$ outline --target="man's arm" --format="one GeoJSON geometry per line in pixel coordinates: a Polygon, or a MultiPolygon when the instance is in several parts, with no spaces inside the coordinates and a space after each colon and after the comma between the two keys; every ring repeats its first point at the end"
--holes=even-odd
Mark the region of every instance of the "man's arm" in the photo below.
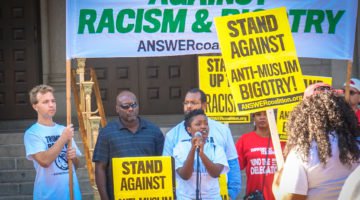
{"type": "Polygon", "coordinates": [[[225,150],[224,148],[228,161],[230,171],[227,173],[228,181],[227,185],[228,187],[228,193],[231,199],[235,200],[238,195],[241,191],[241,175],[240,168],[238,160],[238,154],[233,139],[230,128],[226,127],[227,128],[223,129],[225,134],[225,150]]]}
{"type": "Polygon", "coordinates": [[[165,138],[163,150],[162,155],[165,156],[173,156],[173,149],[175,146],[173,139],[174,134],[176,134],[175,131],[175,127],[169,131],[165,136],[165,138]]]}
{"type": "Polygon", "coordinates": [[[106,189],[107,183],[107,178],[106,174],[107,166],[105,163],[101,162],[95,162],[95,177],[96,183],[100,196],[101,200],[109,200],[109,197],[107,193],[107,187],[106,189]]]}
{"type": "Polygon", "coordinates": [[[184,126],[184,122],[183,121],[179,123],[169,131],[166,133],[163,152],[162,156],[173,156],[174,154],[174,152],[173,152],[176,145],[183,139],[189,139],[191,138],[186,131],[184,126]]]}
{"type": "Polygon", "coordinates": [[[66,127],[59,138],[52,147],[45,151],[42,151],[32,155],[33,159],[37,161],[40,165],[41,166],[45,168],[49,167],[53,161],[57,158],[63,148],[68,141],[71,140],[74,134],[74,132],[73,125],[71,124],[66,127]]]}
{"type": "Polygon", "coordinates": [[[237,158],[230,160],[228,160],[229,167],[230,169],[228,173],[227,172],[228,181],[228,185],[227,183],[228,189],[228,193],[231,199],[234,200],[235,200],[238,195],[241,191],[241,175],[239,163],[237,158]]]}

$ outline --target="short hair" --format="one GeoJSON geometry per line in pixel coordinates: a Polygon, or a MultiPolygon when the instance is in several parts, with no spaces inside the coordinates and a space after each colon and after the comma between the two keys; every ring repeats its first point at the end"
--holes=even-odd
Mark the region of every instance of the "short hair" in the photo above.
{"type": "Polygon", "coordinates": [[[123,90],[121,91],[120,91],[116,97],[116,105],[118,102],[118,98],[122,96],[126,96],[126,95],[130,96],[134,98],[135,102],[138,102],[138,100],[136,96],[132,91],[128,90],[123,90]]]}
{"type": "Polygon", "coordinates": [[[201,89],[197,88],[193,88],[191,89],[186,93],[200,93],[200,97],[201,103],[205,103],[207,102],[206,97],[206,95],[201,89]]]}
{"type": "Polygon", "coordinates": [[[191,123],[192,122],[194,117],[199,115],[203,115],[206,116],[205,112],[201,109],[196,109],[189,112],[189,113],[185,115],[184,123],[185,127],[185,130],[188,126],[189,128],[191,123]]]}
{"type": "Polygon", "coordinates": [[[43,84],[39,85],[38,85],[31,89],[31,91],[29,93],[29,97],[31,105],[36,104],[38,103],[37,94],[39,93],[44,94],[49,92],[54,93],[54,91],[55,91],[53,87],[43,84]]]}

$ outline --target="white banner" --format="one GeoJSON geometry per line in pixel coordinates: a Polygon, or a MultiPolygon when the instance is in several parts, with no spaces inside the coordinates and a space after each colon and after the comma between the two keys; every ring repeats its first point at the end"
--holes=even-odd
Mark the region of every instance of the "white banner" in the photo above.
{"type": "MultiPolygon", "coordinates": [[[[67,21],[66,25],[67,31],[67,58],[78,58],[83,57],[87,58],[102,57],[140,57],[186,55],[193,54],[220,53],[215,26],[213,21],[213,17],[250,12],[285,6],[287,10],[291,29],[295,43],[297,53],[299,57],[305,57],[331,59],[352,59],[354,46],[357,9],[357,0],[347,0],[343,1],[335,0],[290,0],[173,0],[67,0],[67,21]]],[[[247,26],[251,26],[251,24],[238,23],[247,26]]],[[[249,46],[243,48],[253,48],[249,46]]]]}

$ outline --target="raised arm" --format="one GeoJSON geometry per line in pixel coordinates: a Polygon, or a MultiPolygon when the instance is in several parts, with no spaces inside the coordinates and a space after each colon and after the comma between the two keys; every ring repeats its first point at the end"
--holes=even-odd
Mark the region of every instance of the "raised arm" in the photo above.
{"type": "MultiPolygon", "coordinates": [[[[202,139],[199,139],[199,142],[196,144],[198,144],[200,149],[199,152],[199,156],[202,161],[202,162],[207,170],[208,173],[211,177],[216,178],[220,175],[224,167],[222,164],[217,163],[213,163],[206,155],[204,151],[204,146],[205,144],[202,139]]],[[[215,150],[215,145],[214,147],[214,152],[215,150]]],[[[223,153],[222,156],[225,156],[223,153]]],[[[219,155],[214,155],[217,156],[221,156],[219,155]]]]}
{"type": "Polygon", "coordinates": [[[224,166],[220,164],[214,163],[208,159],[208,157],[201,150],[199,156],[208,172],[211,177],[216,178],[220,175],[224,167],[224,166]]]}
{"type": "Polygon", "coordinates": [[[193,172],[194,160],[196,149],[196,147],[194,146],[192,146],[190,151],[185,162],[183,166],[177,169],[178,174],[179,174],[182,179],[187,180],[191,177],[193,172]]]}

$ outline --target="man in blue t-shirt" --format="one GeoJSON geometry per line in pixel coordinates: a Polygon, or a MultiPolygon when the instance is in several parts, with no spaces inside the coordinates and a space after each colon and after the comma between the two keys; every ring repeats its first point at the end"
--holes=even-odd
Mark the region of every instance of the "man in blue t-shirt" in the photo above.
{"type": "MultiPolygon", "coordinates": [[[[230,129],[226,126],[216,121],[209,118],[208,121],[210,133],[209,134],[209,142],[216,144],[223,148],[225,152],[228,162],[230,170],[227,174],[228,182],[227,184],[228,188],[228,192],[231,199],[235,200],[241,190],[241,175],[236,148],[232,137],[230,129]]],[[[186,131],[183,120],[166,134],[163,155],[166,156],[173,156],[173,150],[177,143],[183,140],[191,138],[190,136],[186,131]]],[[[205,93],[201,89],[195,88],[188,91],[186,95],[183,103],[184,107],[184,113],[186,114],[193,110],[197,109],[201,109],[205,110],[207,105],[205,93]]]]}
{"type": "MultiPolygon", "coordinates": [[[[79,164],[79,160],[76,158],[81,154],[73,139],[74,132],[73,125],[68,125],[67,127],[57,124],[52,120],[56,112],[56,101],[54,95],[53,96],[54,89],[47,85],[38,85],[29,92],[30,102],[37,113],[37,122],[27,129],[24,135],[24,141],[26,153],[26,158],[33,161],[34,167],[36,171],[36,176],[34,185],[33,198],[35,200],[65,200],[70,199],[68,161],[70,158],[76,168],[79,164]],[[67,143],[72,140],[72,147],[67,149],[67,143]]],[[[81,194],[78,181],[74,169],[73,174],[73,192],[75,200],[81,200],[81,194]]]]}

